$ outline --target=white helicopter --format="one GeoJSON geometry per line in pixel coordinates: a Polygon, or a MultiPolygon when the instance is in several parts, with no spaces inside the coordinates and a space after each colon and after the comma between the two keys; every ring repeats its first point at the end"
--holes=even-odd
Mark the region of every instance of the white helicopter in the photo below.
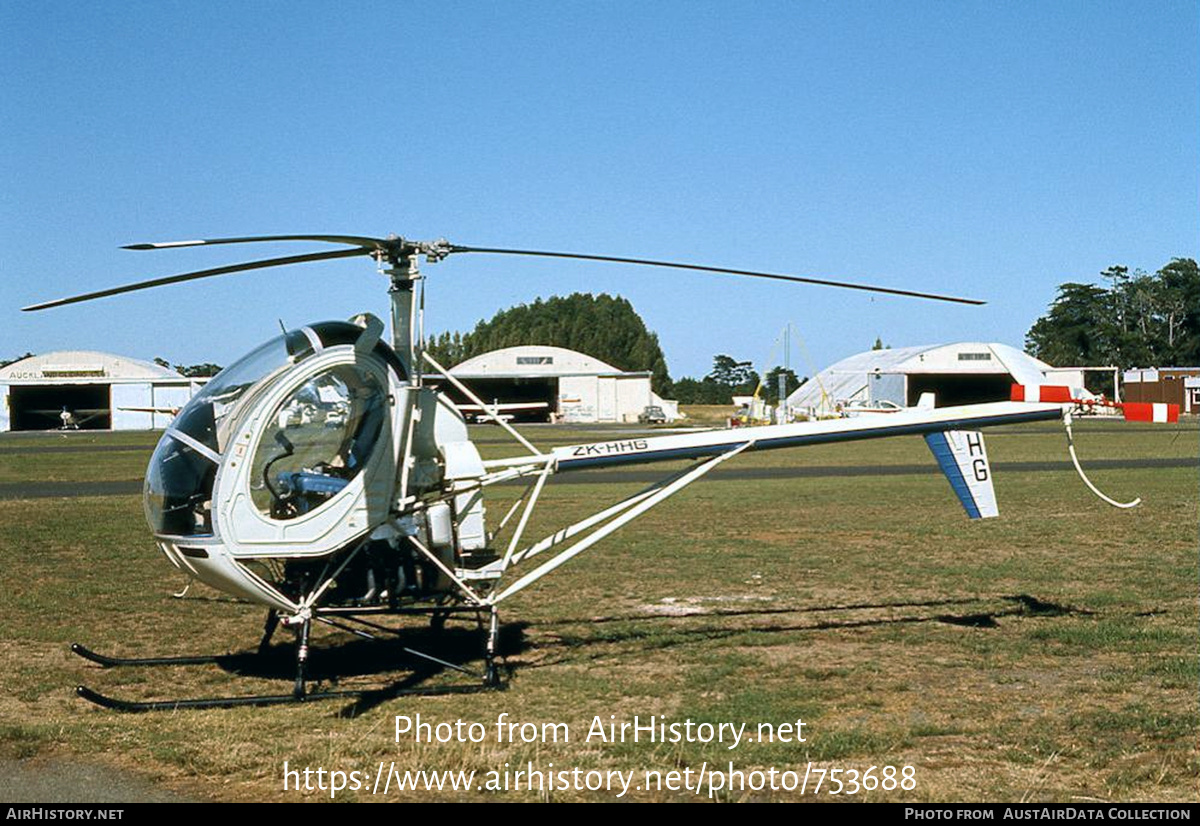
{"type": "MultiPolygon", "coordinates": [[[[384,323],[370,314],[288,330],[227,367],[188,402],[161,438],[146,470],[145,514],[159,547],[175,567],[217,589],[268,608],[261,653],[280,623],[296,632],[295,681],[291,694],[134,702],[105,696],[80,685],[77,694],[100,705],[125,711],[285,703],[358,693],[308,690],[306,672],[311,624],[318,621],[366,637],[400,632],[374,621],[381,615],[427,615],[437,628],[452,614],[473,615],[485,629],[483,687],[501,683],[496,661],[501,604],[727,461],[744,452],[911,434],[922,434],[971,519],[998,515],[981,428],[1062,418],[1070,431],[1071,413],[1094,403],[1064,389],[1025,388],[1019,400],[934,409],[932,402],[886,415],[622,439],[539,450],[423,349],[420,257],[430,264],[463,252],[577,259],[759,277],[968,304],[982,301],[820,279],[614,256],[461,246],[445,241],[293,234],[132,245],[137,250],[262,242],[303,241],[339,244],[340,249],[256,261],[150,280],[27,307],[36,310],[152,287],[240,271],[357,256],[373,257],[390,282],[392,341],[384,340],[384,323]],[[536,541],[525,541],[526,527],[550,477],[592,468],[680,459],[696,461],[639,492],[536,541]],[[514,456],[484,460],[470,439],[463,412],[423,378],[428,368],[471,401],[472,410],[504,427],[523,449],[514,456]],[[485,521],[484,494],[490,485],[526,478],[529,486],[492,530],[485,521]]],[[[112,658],[75,644],[74,652],[103,666],[209,663],[214,657],[112,658]]],[[[466,669],[426,652],[405,648],[406,653],[460,671],[466,669]]]]}

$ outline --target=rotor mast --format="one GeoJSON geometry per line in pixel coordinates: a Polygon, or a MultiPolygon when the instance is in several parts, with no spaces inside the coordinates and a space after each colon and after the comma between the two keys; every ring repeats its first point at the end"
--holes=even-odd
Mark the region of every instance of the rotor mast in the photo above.
{"type": "Polygon", "coordinates": [[[391,309],[392,347],[403,365],[410,384],[419,385],[420,343],[416,316],[418,304],[416,300],[417,283],[421,278],[418,265],[417,254],[413,252],[404,256],[383,272],[390,280],[389,293],[391,309]]]}
{"type": "Polygon", "coordinates": [[[411,386],[421,385],[423,337],[423,287],[420,283],[423,279],[419,267],[419,256],[424,255],[428,264],[438,262],[452,251],[449,243],[444,239],[428,242],[417,242],[395,237],[390,239],[374,253],[384,274],[390,279],[389,294],[391,305],[392,346],[404,367],[411,386]]]}

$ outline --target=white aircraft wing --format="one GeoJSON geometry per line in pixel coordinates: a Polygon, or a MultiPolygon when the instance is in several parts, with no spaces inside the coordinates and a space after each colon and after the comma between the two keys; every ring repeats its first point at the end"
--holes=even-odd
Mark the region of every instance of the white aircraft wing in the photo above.
{"type": "Polygon", "coordinates": [[[465,404],[458,404],[454,405],[461,411],[472,412],[481,412],[491,410],[501,411],[547,409],[549,406],[548,402],[529,402],[525,403],[503,403],[491,405],[465,404]]]}
{"type": "Polygon", "coordinates": [[[119,410],[133,412],[143,412],[167,414],[174,416],[179,414],[181,407],[141,407],[123,406],[118,408],[119,410]]]}

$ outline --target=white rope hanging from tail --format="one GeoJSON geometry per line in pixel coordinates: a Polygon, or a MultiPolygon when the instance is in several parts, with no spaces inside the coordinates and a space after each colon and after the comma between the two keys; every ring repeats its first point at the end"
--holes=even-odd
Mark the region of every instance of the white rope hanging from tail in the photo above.
{"type": "Polygon", "coordinates": [[[1141,501],[1140,497],[1128,503],[1121,503],[1105,495],[1090,481],[1084,472],[1078,460],[1074,446],[1071,426],[1072,418],[1068,411],[1063,417],[1067,437],[1069,453],[1077,473],[1089,489],[1100,499],[1117,508],[1128,509],[1137,506],[1141,501]]]}

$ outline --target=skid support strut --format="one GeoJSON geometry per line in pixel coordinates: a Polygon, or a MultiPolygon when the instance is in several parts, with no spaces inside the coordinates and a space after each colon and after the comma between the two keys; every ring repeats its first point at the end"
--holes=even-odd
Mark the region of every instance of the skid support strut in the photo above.
{"type": "Polygon", "coordinates": [[[489,687],[497,687],[501,684],[499,674],[495,661],[500,627],[497,607],[493,605],[490,609],[490,615],[487,634],[485,653],[485,663],[484,684],[489,687]]]}
{"type": "Polygon", "coordinates": [[[293,695],[295,699],[302,701],[305,697],[306,667],[309,651],[309,637],[311,625],[311,620],[306,617],[301,623],[297,633],[296,664],[297,668],[293,695]]]}

